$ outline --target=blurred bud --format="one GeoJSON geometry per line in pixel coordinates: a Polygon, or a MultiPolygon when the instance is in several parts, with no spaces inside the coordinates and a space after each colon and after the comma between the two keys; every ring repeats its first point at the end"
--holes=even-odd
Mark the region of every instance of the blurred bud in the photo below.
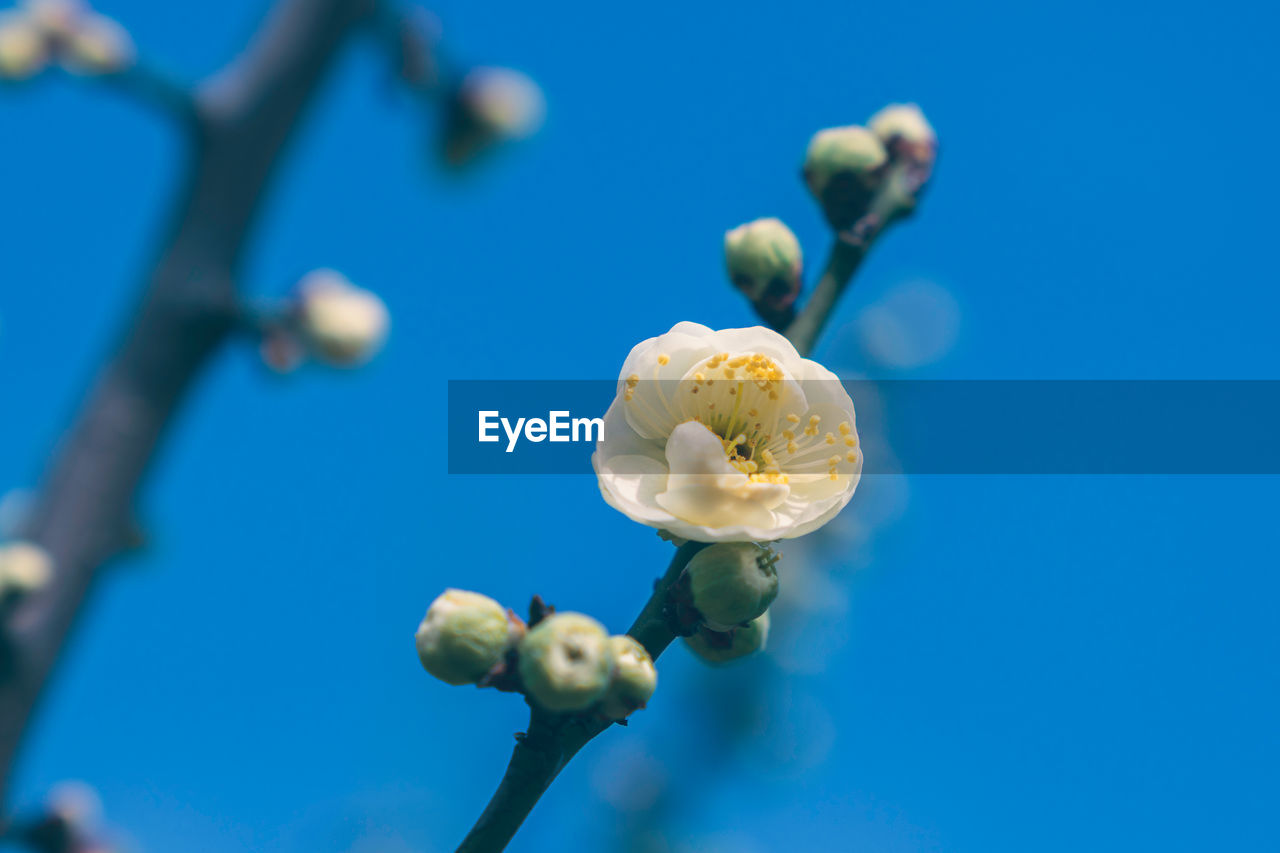
{"type": "Polygon", "coordinates": [[[697,655],[705,661],[712,664],[724,664],[746,656],[765,648],[769,631],[770,617],[767,611],[749,623],[727,632],[716,632],[703,627],[695,635],[685,638],[686,645],[697,655]]]}
{"type": "Polygon", "coordinates": [[[846,230],[867,212],[872,197],[883,175],[888,154],[879,138],[868,129],[858,126],[850,126],[822,130],[813,137],[808,147],[803,173],[810,190],[821,205],[829,224],[838,231],[846,230]]]}
{"type": "Polygon", "coordinates": [[[27,15],[16,12],[0,13],[0,77],[15,80],[28,78],[44,68],[48,60],[47,43],[41,31],[32,23],[27,15]]]}
{"type": "Polygon", "coordinates": [[[626,718],[629,714],[644,707],[656,689],[657,673],[650,655],[641,644],[629,635],[611,636],[608,641],[615,668],[612,679],[602,701],[601,712],[608,718],[618,720],[626,718]]]}
{"type": "Polygon", "coordinates": [[[464,77],[454,93],[446,120],[443,144],[444,159],[450,166],[461,166],[499,142],[529,137],[539,129],[545,116],[545,99],[541,90],[533,80],[523,73],[507,68],[479,67],[472,70],[464,77]]]}
{"type": "Polygon", "coordinates": [[[557,712],[583,711],[602,698],[610,683],[613,665],[608,633],[596,620],[582,614],[567,612],[550,615],[531,628],[519,645],[519,674],[529,696],[546,710],[557,712]]]}
{"type": "Polygon", "coordinates": [[[19,541],[0,545],[0,596],[17,595],[25,594],[41,588],[48,582],[52,575],[53,566],[52,559],[43,548],[32,543],[19,541]]]}
{"type": "Polygon", "coordinates": [[[877,112],[868,123],[869,128],[888,148],[895,138],[900,138],[911,144],[936,145],[937,140],[934,130],[918,106],[914,104],[891,104],[877,112]]]}
{"type": "Polygon", "coordinates": [[[127,30],[115,21],[105,16],[91,13],[83,16],[75,28],[64,37],[62,43],[62,63],[68,71],[84,74],[108,74],[118,72],[132,65],[136,58],[133,40],[127,30]]]}
{"type": "Polygon", "coordinates": [[[725,631],[754,619],[765,612],[778,594],[778,580],[775,567],[778,558],[769,548],[750,542],[727,542],[712,545],[698,552],[690,561],[685,571],[693,604],[709,628],[715,631],[725,631]]]}
{"type": "Polygon", "coordinates": [[[795,302],[801,287],[802,257],[800,244],[791,230],[777,218],[763,218],[734,228],[725,234],[725,256],[728,273],[732,282],[767,320],[785,313],[795,302]]]}
{"type": "Polygon", "coordinates": [[[415,635],[415,641],[419,657],[425,670],[437,678],[451,685],[471,684],[479,680],[501,661],[510,643],[512,631],[505,609],[494,600],[481,594],[449,588],[431,604],[415,635]]]}
{"type": "Polygon", "coordinates": [[[97,790],[86,783],[79,781],[64,781],[52,788],[47,797],[47,808],[49,813],[57,816],[69,824],[85,829],[92,828],[101,822],[103,814],[103,806],[97,790]]]}
{"type": "Polygon", "coordinates": [[[313,356],[334,367],[352,367],[362,365],[374,357],[382,347],[389,331],[390,319],[386,306],[376,294],[352,285],[343,275],[331,270],[317,270],[307,275],[297,286],[296,305],[298,330],[313,356]]]}
{"type": "Polygon", "coordinates": [[[57,38],[67,35],[77,26],[81,17],[91,13],[83,0],[26,0],[21,6],[31,21],[49,36],[57,38]]]}

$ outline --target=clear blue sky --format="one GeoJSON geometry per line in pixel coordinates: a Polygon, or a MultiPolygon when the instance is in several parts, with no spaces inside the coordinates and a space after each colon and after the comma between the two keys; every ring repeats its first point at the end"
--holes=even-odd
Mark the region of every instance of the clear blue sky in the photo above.
{"type": "MultiPolygon", "coordinates": [[[[474,588],[517,606],[534,592],[624,629],[665,561],[668,547],[602,503],[592,477],[472,479],[445,476],[444,382],[449,378],[612,377],[632,344],[686,319],[724,328],[753,322],[721,274],[722,231],[757,215],[783,216],[815,257],[824,251],[825,229],[795,175],[809,134],[903,99],[922,103],[943,138],[937,179],[919,217],[878,246],[818,358],[845,365],[858,310],[897,282],[921,276],[946,286],[961,308],[961,336],[945,359],[899,376],[961,378],[1278,378],[1280,290],[1274,263],[1277,11],[1262,3],[1024,3],[468,3],[446,0],[435,7],[456,56],[529,70],[549,93],[547,129],[468,182],[441,177],[424,159],[432,123],[390,89],[377,53],[362,42],[344,56],[277,184],[242,285],[249,294],[278,294],[306,269],[331,265],[386,296],[396,324],[384,357],[362,373],[266,377],[249,350],[225,352],[193,399],[149,485],[142,512],[153,546],[104,577],[46,701],[19,775],[18,798],[30,804],[57,780],[80,777],[99,787],[110,815],[148,851],[450,851],[484,803],[526,718],[518,698],[436,684],[419,670],[410,636],[426,604],[446,584],[474,588]]],[[[660,693],[629,730],[609,732],[563,775],[512,848],[519,851],[611,850],[608,767],[664,767],[684,805],[665,818],[674,851],[817,849],[894,851],[1273,850],[1280,844],[1275,515],[1280,486],[1273,478],[915,478],[901,517],[825,558],[849,567],[806,634],[827,656],[817,672],[782,674],[769,659],[707,680],[679,648],[663,659],[660,693]],[[768,678],[771,735],[723,747],[706,684],[733,687],[768,678]]],[[[164,221],[182,151],[164,119],[90,83],[53,79],[0,94],[0,489],[30,485],[132,302],[164,221]]],[[[266,3],[102,0],[148,54],[188,79],[214,70],[241,45],[266,3]]],[[[1187,453],[1212,453],[1219,435],[1187,435],[1187,453]]],[[[864,489],[853,511],[875,517],[877,492],[864,489]]]]}

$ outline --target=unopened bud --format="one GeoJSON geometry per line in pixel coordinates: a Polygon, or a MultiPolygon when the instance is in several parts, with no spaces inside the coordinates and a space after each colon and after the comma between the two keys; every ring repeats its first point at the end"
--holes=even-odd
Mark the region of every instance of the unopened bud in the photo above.
{"type": "Polygon", "coordinates": [[[503,607],[491,598],[477,593],[450,588],[432,602],[415,635],[416,647],[423,666],[430,674],[449,684],[455,685],[475,683],[501,661],[512,639],[512,628],[503,607]]]}
{"type": "Polygon", "coordinates": [[[76,27],[65,36],[62,43],[62,54],[63,64],[70,72],[84,74],[108,74],[118,72],[132,65],[135,60],[135,47],[129,32],[114,20],[100,14],[87,14],[81,18],[76,27]]]}
{"type": "Polygon", "coordinates": [[[718,665],[731,662],[765,648],[769,631],[770,617],[767,611],[749,623],[728,632],[715,632],[704,627],[692,636],[685,638],[686,645],[705,662],[718,665]]]}
{"type": "Polygon", "coordinates": [[[613,664],[608,634],[599,622],[583,614],[566,612],[551,614],[531,628],[519,645],[519,675],[529,696],[542,707],[552,712],[569,712],[585,710],[602,698],[610,684],[613,664]]]}
{"type": "Polygon", "coordinates": [[[617,720],[625,718],[631,713],[644,707],[656,689],[657,673],[650,655],[641,644],[629,635],[619,635],[608,638],[614,665],[614,674],[601,704],[601,712],[608,718],[617,720]]]}
{"type": "Polygon", "coordinates": [[[825,216],[833,228],[841,231],[850,227],[867,211],[872,196],[882,176],[888,155],[880,139],[868,129],[857,125],[822,130],[812,138],[806,154],[804,177],[812,193],[822,206],[825,216]]]}
{"type": "Polygon", "coordinates": [[[937,140],[934,130],[918,106],[914,104],[891,104],[877,112],[868,123],[869,128],[887,147],[897,137],[911,144],[922,144],[935,145],[937,140]]]}
{"type": "Polygon", "coordinates": [[[368,362],[382,347],[388,334],[390,319],[386,306],[376,294],[353,285],[342,275],[331,270],[319,270],[308,274],[298,286],[296,304],[298,329],[313,355],[321,361],[336,367],[354,367],[368,362]]]}
{"type": "Polygon", "coordinates": [[[0,545],[0,596],[21,595],[37,590],[47,584],[52,574],[53,566],[52,559],[44,548],[29,542],[18,541],[0,545]]]}
{"type": "Polygon", "coordinates": [[[498,142],[528,137],[538,130],[545,116],[545,101],[542,91],[534,81],[523,73],[507,68],[478,67],[472,70],[463,78],[454,95],[446,122],[444,145],[444,156],[447,163],[454,166],[462,165],[498,142]]]}
{"type": "Polygon", "coordinates": [[[63,37],[77,26],[80,19],[92,13],[84,0],[26,0],[22,5],[24,10],[33,22],[52,37],[63,37]]]}
{"type": "Polygon", "coordinates": [[[801,288],[802,254],[800,245],[794,233],[777,218],[762,218],[730,230],[725,235],[725,258],[729,276],[732,282],[758,309],[775,315],[787,309],[795,302],[801,288]]]}
{"type": "Polygon", "coordinates": [[[686,569],[692,601],[709,629],[725,631],[754,619],[764,613],[778,594],[778,580],[775,565],[778,558],[769,548],[750,542],[727,542],[712,545],[698,552],[690,561],[686,569]]]}
{"type": "Polygon", "coordinates": [[[28,78],[44,68],[48,59],[47,43],[42,33],[29,19],[27,15],[16,12],[0,13],[0,77],[15,80],[28,78]]]}

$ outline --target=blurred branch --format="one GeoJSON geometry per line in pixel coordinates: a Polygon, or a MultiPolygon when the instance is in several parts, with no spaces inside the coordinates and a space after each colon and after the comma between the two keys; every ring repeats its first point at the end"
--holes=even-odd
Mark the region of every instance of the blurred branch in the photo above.
{"type": "Polygon", "coordinates": [[[189,87],[179,82],[167,73],[155,67],[140,63],[136,63],[117,72],[105,75],[101,78],[104,83],[147,104],[173,116],[185,124],[193,123],[198,117],[197,104],[189,87]]]}
{"type": "Polygon", "coordinates": [[[38,698],[99,568],[128,548],[135,495],[168,428],[198,376],[231,331],[237,312],[236,276],[250,229],[279,156],[344,38],[373,12],[374,0],[280,0],[244,54],[194,93],[189,176],[179,197],[173,221],[139,308],[115,353],[103,367],[47,472],[38,502],[22,535],[43,547],[53,559],[53,578],[5,614],[3,668],[0,672],[0,770],[7,784],[22,735],[38,698]]]}

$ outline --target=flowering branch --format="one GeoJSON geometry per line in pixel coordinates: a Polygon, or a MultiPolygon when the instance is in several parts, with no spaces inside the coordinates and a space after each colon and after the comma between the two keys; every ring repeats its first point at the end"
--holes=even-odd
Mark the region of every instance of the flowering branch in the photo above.
{"type": "MultiPolygon", "coordinates": [[[[780,407],[788,366],[773,359],[785,347],[761,329],[719,333],[682,323],[665,336],[636,346],[623,369],[621,396],[604,420],[639,422],[622,456],[648,465],[639,440],[658,432],[665,440],[667,500],[632,517],[689,536],[717,540],[716,546],[693,540],[681,545],[628,634],[642,645],[653,663],[678,635],[687,637],[693,650],[709,662],[725,662],[760,648],[768,631],[768,607],[778,590],[773,555],[752,543],[810,531],[840,510],[852,494],[862,462],[847,394],[848,418],[820,439],[822,414],[844,415],[842,408],[811,409],[808,421],[780,407]],[[659,388],[656,401],[639,397],[642,365],[661,378],[674,350],[698,352],[700,345],[740,349],[672,366],[674,377],[686,377],[684,390],[703,407],[691,421],[686,408],[664,427],[671,403],[659,388]],[[815,488],[815,479],[833,481],[812,515],[791,520],[796,529],[761,527],[759,519],[771,518],[790,488],[783,464],[794,465],[797,487],[815,488]],[[756,330],[765,346],[753,353],[736,334],[756,330]],[[776,430],[761,423],[773,420],[788,428],[776,430]],[[676,480],[693,482],[680,495],[676,480]],[[615,417],[617,406],[634,406],[615,417]],[[670,521],[654,521],[665,511],[670,521]]],[[[888,225],[910,214],[930,176],[937,151],[934,133],[916,107],[888,107],[871,120],[871,129],[852,127],[826,130],[813,137],[803,175],[837,237],[815,292],[798,316],[794,311],[801,270],[799,241],[776,219],[756,220],[725,235],[726,260],[730,279],[751,301],[765,322],[782,329],[798,356],[807,356],[869,248],[888,225]]],[[[621,718],[599,712],[608,702],[593,694],[554,713],[534,685],[525,684],[531,711],[529,731],[519,737],[507,770],[496,792],[457,853],[496,853],[504,849],[555,777],[584,745],[621,718]]],[[[612,460],[598,448],[595,463],[606,499],[624,512],[641,504],[631,470],[608,470],[612,460]]],[[[526,639],[504,653],[524,670],[524,656],[536,651],[526,639]]],[[[835,377],[811,361],[789,366],[811,377],[835,377]]],[[[569,666],[559,676],[566,685],[577,676],[569,666]]],[[[571,643],[563,646],[570,659],[582,652],[571,643]]],[[[430,610],[418,637],[432,625],[430,610]]]]}

